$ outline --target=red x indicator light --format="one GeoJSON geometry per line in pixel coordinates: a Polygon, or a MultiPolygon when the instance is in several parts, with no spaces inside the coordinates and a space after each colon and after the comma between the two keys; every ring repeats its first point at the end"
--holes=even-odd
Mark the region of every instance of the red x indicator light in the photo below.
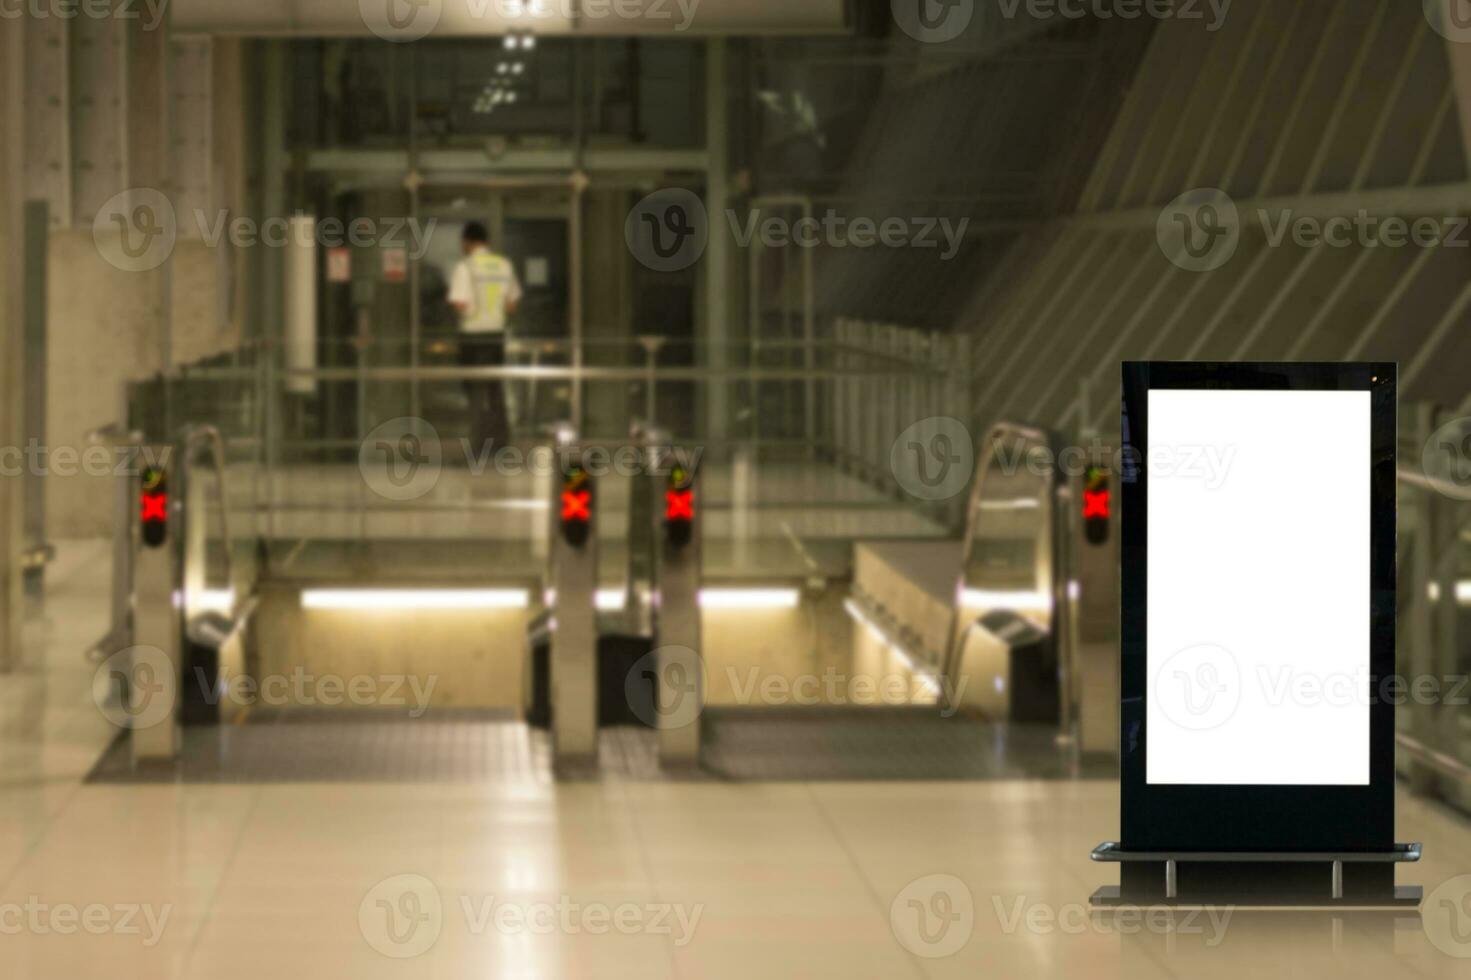
{"type": "Polygon", "coordinates": [[[167,508],[168,498],[166,494],[160,493],[143,493],[141,497],[141,520],[146,523],[151,522],[165,522],[167,518],[167,508]]]}
{"type": "Polygon", "coordinates": [[[1082,491],[1082,512],[1084,536],[1089,543],[1095,545],[1105,544],[1109,539],[1111,508],[1111,496],[1108,473],[1102,467],[1092,466],[1086,470],[1082,491]]]}
{"type": "Polygon", "coordinates": [[[587,522],[590,518],[591,494],[589,490],[563,490],[561,497],[561,518],[563,522],[576,521],[587,522]]]}
{"type": "Polygon", "coordinates": [[[590,538],[594,500],[594,484],[588,473],[575,466],[564,478],[559,498],[560,508],[560,527],[563,538],[570,545],[580,549],[590,538]]]}
{"type": "Polygon", "coordinates": [[[666,505],[665,518],[670,521],[681,520],[688,521],[694,518],[693,503],[693,490],[666,490],[666,505]]]}
{"type": "Polygon", "coordinates": [[[168,507],[169,499],[166,474],[161,469],[149,467],[141,475],[141,486],[139,494],[139,514],[141,537],[144,544],[150,547],[159,547],[166,541],[168,526],[168,507]]]}

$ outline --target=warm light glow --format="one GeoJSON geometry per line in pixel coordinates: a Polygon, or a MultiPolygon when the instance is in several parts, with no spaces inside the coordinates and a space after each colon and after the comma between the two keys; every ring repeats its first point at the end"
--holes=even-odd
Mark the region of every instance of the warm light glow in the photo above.
{"type": "Polygon", "coordinates": [[[999,511],[1034,510],[1040,508],[1040,502],[1034,498],[1011,498],[1009,499],[997,499],[983,500],[978,503],[978,509],[982,511],[999,511]]]}
{"type": "MultiPolygon", "coordinates": [[[[1471,605],[1471,580],[1461,580],[1456,583],[1455,592],[1458,604],[1471,605]]],[[[1433,602],[1439,600],[1440,596],[1439,582],[1429,582],[1427,589],[1428,597],[1433,602]]]]}
{"type": "Polygon", "coordinates": [[[190,602],[191,609],[195,611],[215,611],[223,613],[233,612],[235,600],[235,594],[233,589],[204,589],[192,594],[190,602]]]}
{"type": "Polygon", "coordinates": [[[884,646],[906,666],[923,685],[928,695],[939,695],[940,687],[930,668],[919,663],[898,643],[889,636],[884,629],[874,622],[852,598],[846,598],[843,604],[850,617],[856,622],[864,626],[875,641],[884,646]]]}
{"type": "Polygon", "coordinates": [[[1050,597],[1041,591],[1013,590],[995,590],[963,589],[960,603],[968,609],[1048,610],[1051,606],[1050,597]]]}
{"type": "Polygon", "coordinates": [[[882,629],[863,612],[862,608],[851,598],[846,598],[843,604],[845,609],[852,619],[866,627],[868,631],[875,641],[887,645],[890,641],[882,629]]]}
{"type": "Polygon", "coordinates": [[[788,609],[797,607],[800,597],[797,589],[772,588],[706,588],[699,591],[699,605],[705,609],[788,609]]]}
{"type": "Polygon", "coordinates": [[[603,588],[597,590],[595,594],[595,609],[602,611],[617,611],[623,609],[626,591],[624,588],[603,588]]]}
{"type": "Polygon", "coordinates": [[[302,607],[308,609],[371,610],[449,609],[523,609],[528,605],[528,595],[525,589],[309,589],[302,592],[302,607]]]}

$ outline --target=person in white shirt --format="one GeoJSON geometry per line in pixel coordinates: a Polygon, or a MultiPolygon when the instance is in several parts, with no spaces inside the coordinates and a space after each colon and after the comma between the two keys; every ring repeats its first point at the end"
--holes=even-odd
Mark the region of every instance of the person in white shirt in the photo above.
{"type": "MultiPolygon", "coordinates": [[[[490,250],[486,228],[478,222],[469,222],[462,233],[462,250],[465,256],[453,269],[448,299],[460,317],[459,361],[464,366],[499,366],[505,364],[505,345],[508,318],[514,314],[521,298],[522,290],[510,260],[490,250]]],[[[501,380],[474,379],[464,382],[469,404],[472,437],[477,455],[488,447],[497,449],[509,443],[510,435],[504,386],[501,380]]]]}

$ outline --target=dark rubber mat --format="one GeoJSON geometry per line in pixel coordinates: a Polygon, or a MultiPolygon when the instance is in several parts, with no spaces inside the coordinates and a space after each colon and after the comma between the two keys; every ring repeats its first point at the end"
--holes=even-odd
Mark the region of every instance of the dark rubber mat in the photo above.
{"type": "MultiPolygon", "coordinates": [[[[517,783],[554,781],[548,734],[529,728],[511,711],[477,710],[436,710],[417,720],[397,712],[290,710],[251,713],[246,724],[184,728],[180,757],[172,763],[133,768],[127,737],[117,739],[90,773],[88,783],[237,783],[366,782],[517,783]]],[[[644,728],[603,728],[598,765],[562,774],[565,779],[666,779],[658,765],[656,733],[644,728]]]]}
{"type": "Polygon", "coordinates": [[[1076,758],[1070,747],[1058,743],[1055,727],[1039,725],[1005,725],[967,716],[941,717],[934,707],[813,707],[793,708],[709,708],[705,713],[703,768],[718,778],[746,781],[1068,779],[1083,777],[1116,777],[1118,764],[1111,758],[1076,758]]]}
{"type": "Polygon", "coordinates": [[[180,757],[171,763],[133,767],[126,737],[117,739],[88,775],[91,783],[292,783],[296,782],[449,783],[527,783],[562,779],[640,781],[706,779],[753,781],[1052,779],[1116,776],[1113,759],[1077,760],[1047,726],[1001,725],[968,717],[941,718],[933,708],[897,707],[714,708],[702,716],[704,748],[701,770],[660,768],[656,732],[639,726],[614,726],[601,729],[598,762],[554,772],[547,733],[525,725],[512,710],[435,710],[420,719],[388,711],[261,710],[249,715],[246,723],[184,728],[180,757]]]}

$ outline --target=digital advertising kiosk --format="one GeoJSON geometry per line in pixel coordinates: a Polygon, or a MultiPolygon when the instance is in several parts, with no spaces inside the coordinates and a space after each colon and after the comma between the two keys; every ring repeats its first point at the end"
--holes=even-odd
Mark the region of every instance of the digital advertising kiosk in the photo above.
{"type": "Polygon", "coordinates": [[[1120,885],[1101,888],[1091,897],[1094,905],[1196,905],[1400,907],[1418,905],[1421,888],[1395,886],[1395,863],[1419,859],[1419,845],[1394,842],[1394,712],[1405,691],[1395,685],[1396,366],[1388,363],[1128,363],[1122,366],[1120,840],[1096,847],[1093,860],[1120,863],[1120,885]]]}

